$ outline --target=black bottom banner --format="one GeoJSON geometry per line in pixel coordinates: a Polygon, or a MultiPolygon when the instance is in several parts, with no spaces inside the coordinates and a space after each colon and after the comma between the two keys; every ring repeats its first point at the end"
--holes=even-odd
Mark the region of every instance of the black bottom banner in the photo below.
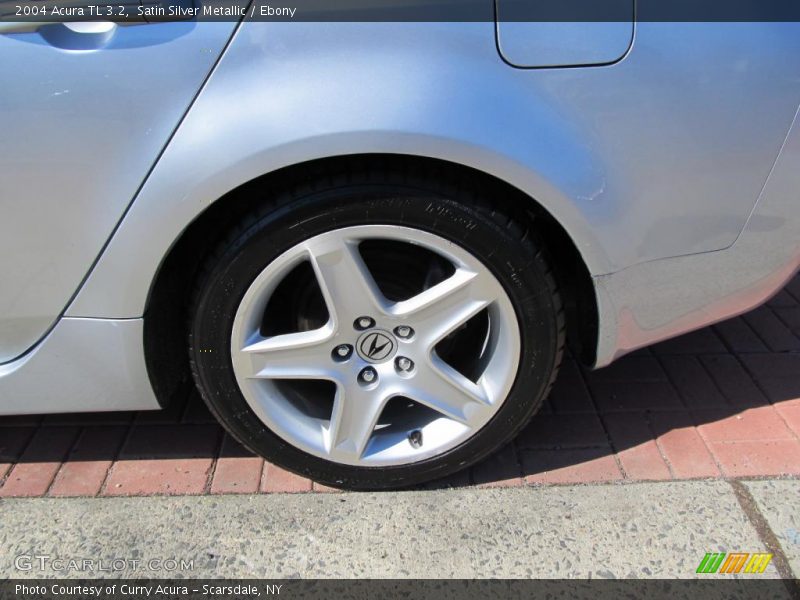
{"type": "Polygon", "coordinates": [[[616,600],[626,598],[707,600],[736,598],[749,599],[800,599],[796,581],[748,578],[742,579],[653,580],[305,580],[200,580],[162,579],[8,580],[0,582],[0,598],[71,600],[93,598],[108,600],[169,599],[270,599],[274,597],[320,600],[356,599],[371,600],[405,599],[409,600],[550,598],[555,599],[587,598],[616,600]]]}

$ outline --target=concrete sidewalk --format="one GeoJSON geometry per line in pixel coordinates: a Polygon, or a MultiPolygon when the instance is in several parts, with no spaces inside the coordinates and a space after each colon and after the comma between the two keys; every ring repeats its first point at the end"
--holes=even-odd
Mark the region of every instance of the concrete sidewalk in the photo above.
{"type": "Polygon", "coordinates": [[[715,577],[695,574],[702,557],[709,552],[771,552],[775,557],[762,575],[716,575],[725,578],[794,578],[800,571],[800,480],[765,480],[757,481],[701,481],[488,489],[461,489],[378,493],[234,495],[230,496],[40,499],[0,499],[0,577],[116,577],[270,578],[674,578],[715,577]],[[94,560],[93,569],[68,569],[69,560],[94,560]]]}

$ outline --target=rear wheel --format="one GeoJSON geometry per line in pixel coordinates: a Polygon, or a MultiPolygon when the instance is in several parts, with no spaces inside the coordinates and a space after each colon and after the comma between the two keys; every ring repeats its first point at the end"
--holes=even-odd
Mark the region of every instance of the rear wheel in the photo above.
{"type": "Polygon", "coordinates": [[[469,204],[454,192],[426,191],[424,182],[359,184],[320,185],[312,192],[295,191],[243,224],[227,238],[207,264],[196,293],[190,339],[193,372],[204,399],[225,426],[240,442],[279,465],[329,485],[362,489],[406,486],[453,473],[484,457],[514,436],[537,411],[555,375],[564,341],[561,302],[545,259],[521,224],[473,199],[469,204]]]}

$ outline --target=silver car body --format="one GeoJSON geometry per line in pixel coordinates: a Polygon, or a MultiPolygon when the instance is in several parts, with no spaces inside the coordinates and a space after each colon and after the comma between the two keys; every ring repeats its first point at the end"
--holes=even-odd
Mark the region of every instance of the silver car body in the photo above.
{"type": "Polygon", "coordinates": [[[556,220],[576,246],[591,278],[598,321],[593,366],[600,367],[633,350],[743,312],[765,301],[798,271],[800,251],[800,23],[636,23],[596,23],[591,43],[578,24],[536,24],[454,23],[243,23],[163,23],[126,28],[110,46],[81,51],[54,47],[37,32],[0,35],[0,129],[0,366],[0,414],[159,408],[145,366],[143,328],[151,288],[162,264],[189,224],[234,188],[282,168],[328,157],[357,154],[404,154],[443,160],[473,168],[519,189],[556,220]],[[581,40],[558,50],[555,40],[581,40]]]}

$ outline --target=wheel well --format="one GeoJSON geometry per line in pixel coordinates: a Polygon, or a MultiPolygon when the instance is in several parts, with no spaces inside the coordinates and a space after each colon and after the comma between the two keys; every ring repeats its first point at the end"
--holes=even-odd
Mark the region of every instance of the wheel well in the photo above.
{"type": "Polygon", "coordinates": [[[186,348],[190,296],[196,277],[208,254],[237,222],[250,212],[268,189],[278,193],[289,185],[300,183],[316,175],[333,173],[354,168],[382,171],[391,168],[443,174],[457,181],[466,180],[492,192],[488,197],[501,198],[504,205],[519,212],[513,216],[526,220],[545,241],[548,259],[553,267],[566,309],[568,342],[574,354],[588,364],[594,363],[597,340],[597,307],[591,276],[574,243],[560,224],[533,199],[518,189],[495,177],[465,166],[440,160],[406,155],[377,155],[372,154],[326,158],[298,164],[261,176],[234,189],[212,204],[187,227],[173,245],[161,265],[151,287],[145,315],[144,342],[147,368],[155,394],[163,407],[177,395],[193,391],[186,348]]]}

